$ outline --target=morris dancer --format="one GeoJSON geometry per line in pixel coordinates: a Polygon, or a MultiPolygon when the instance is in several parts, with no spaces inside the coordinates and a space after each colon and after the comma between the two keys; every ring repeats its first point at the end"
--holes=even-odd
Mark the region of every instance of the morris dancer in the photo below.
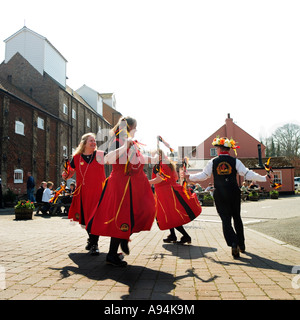
{"type": "Polygon", "coordinates": [[[105,161],[112,165],[112,172],[107,180],[96,211],[90,219],[86,229],[91,233],[111,237],[110,248],[106,258],[106,263],[116,266],[125,266],[128,264],[121,259],[117,252],[119,245],[125,254],[129,254],[128,242],[131,234],[146,230],[150,230],[155,217],[155,201],[147,178],[143,170],[146,160],[141,153],[137,141],[133,141],[137,123],[135,119],[128,117],[122,117],[116,126],[112,131],[112,138],[108,152],[105,156],[105,161]]]}
{"type": "Polygon", "coordinates": [[[186,173],[186,178],[191,181],[202,181],[208,179],[213,173],[215,190],[214,193],[214,198],[217,211],[222,221],[223,232],[227,245],[232,248],[232,254],[234,258],[239,258],[239,252],[245,252],[245,242],[243,224],[240,214],[241,202],[241,196],[236,177],[238,174],[245,177],[245,180],[250,180],[262,182],[266,182],[268,175],[262,176],[247,168],[243,165],[241,161],[229,155],[230,148],[235,151],[235,154],[238,147],[233,139],[229,140],[227,137],[221,138],[218,137],[214,139],[212,144],[217,148],[218,157],[211,159],[201,173],[192,174],[190,175],[186,173]],[[234,230],[231,224],[232,217],[234,222],[234,230]]]}
{"type": "MultiPolygon", "coordinates": [[[[166,156],[163,156],[162,152],[159,148],[159,164],[154,167],[152,177],[149,183],[154,185],[157,203],[157,213],[156,218],[160,229],[163,230],[170,229],[170,234],[166,239],[162,240],[167,243],[176,242],[177,238],[174,229],[175,228],[183,235],[178,243],[180,244],[191,243],[191,238],[182,226],[196,218],[200,214],[202,210],[196,194],[192,194],[187,190],[185,186],[181,186],[175,182],[178,180],[175,164],[171,162],[166,156]]],[[[160,136],[158,139],[171,149],[160,136]]]]}
{"type": "MultiPolygon", "coordinates": [[[[97,146],[94,133],[87,133],[82,136],[81,141],[74,153],[69,166],[65,168],[65,170],[62,174],[63,179],[66,180],[72,177],[76,171],[76,188],[73,194],[72,203],[69,210],[68,217],[70,219],[78,222],[84,227],[95,210],[96,210],[105,179],[104,162],[104,151],[97,151],[97,146]]],[[[90,251],[91,255],[99,255],[99,251],[98,244],[99,236],[94,234],[88,233],[89,235],[88,241],[85,249],[90,251]]]]}

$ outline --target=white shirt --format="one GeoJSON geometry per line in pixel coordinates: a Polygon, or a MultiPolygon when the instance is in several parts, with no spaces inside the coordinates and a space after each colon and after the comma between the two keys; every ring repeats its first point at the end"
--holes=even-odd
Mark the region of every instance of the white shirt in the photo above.
{"type": "Polygon", "coordinates": [[[42,202],[49,202],[49,200],[53,197],[52,192],[49,188],[46,188],[43,193],[42,202]]]}
{"type": "MultiPolygon", "coordinates": [[[[238,159],[236,159],[236,169],[238,174],[245,177],[245,180],[256,181],[261,182],[265,182],[267,181],[266,176],[262,176],[255,172],[245,167],[242,162],[238,159]]],[[[212,175],[213,167],[213,160],[215,159],[211,159],[207,164],[203,170],[204,171],[195,174],[191,174],[189,177],[190,182],[191,181],[202,181],[207,179],[212,175]]]]}

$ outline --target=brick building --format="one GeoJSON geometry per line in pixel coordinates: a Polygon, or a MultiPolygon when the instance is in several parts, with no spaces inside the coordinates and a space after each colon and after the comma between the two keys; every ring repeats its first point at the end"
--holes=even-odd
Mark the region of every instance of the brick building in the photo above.
{"type": "Polygon", "coordinates": [[[71,155],[73,150],[78,144],[82,135],[87,132],[92,132],[96,134],[103,129],[111,129],[112,125],[84,99],[75,91],[66,84],[66,60],[52,44],[44,37],[25,27],[24,27],[6,40],[5,60],[0,65],[0,150],[1,154],[0,169],[3,191],[10,189],[18,194],[26,193],[27,172],[31,171],[37,186],[44,180],[52,180],[56,187],[60,184],[61,178],[62,165],[65,157],[71,155]]]}

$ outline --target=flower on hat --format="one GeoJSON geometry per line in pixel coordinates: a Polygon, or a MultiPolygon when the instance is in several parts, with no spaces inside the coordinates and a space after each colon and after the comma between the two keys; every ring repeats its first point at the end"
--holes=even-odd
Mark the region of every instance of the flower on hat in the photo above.
{"type": "Polygon", "coordinates": [[[212,145],[217,146],[222,146],[233,149],[236,155],[237,155],[236,150],[237,149],[241,147],[237,146],[235,140],[226,138],[226,137],[221,138],[218,136],[213,140],[212,145]]]}

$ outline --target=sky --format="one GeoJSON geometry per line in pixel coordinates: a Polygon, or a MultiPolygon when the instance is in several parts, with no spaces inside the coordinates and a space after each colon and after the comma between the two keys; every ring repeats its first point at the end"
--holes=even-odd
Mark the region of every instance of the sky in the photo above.
{"type": "Polygon", "coordinates": [[[25,26],[47,38],[67,60],[67,84],[75,91],[84,84],[101,93],[115,93],[117,110],[126,116],[130,116],[138,120],[136,138],[150,149],[156,147],[156,138],[159,134],[175,149],[181,145],[191,146],[199,144],[224,124],[228,112],[236,124],[258,140],[268,137],[279,127],[287,123],[300,124],[300,1],[253,0],[249,1],[201,0],[62,0],[43,1],[37,0],[9,0],[1,4],[0,35],[0,63],[4,60],[5,52],[4,40],[25,26]]]}

